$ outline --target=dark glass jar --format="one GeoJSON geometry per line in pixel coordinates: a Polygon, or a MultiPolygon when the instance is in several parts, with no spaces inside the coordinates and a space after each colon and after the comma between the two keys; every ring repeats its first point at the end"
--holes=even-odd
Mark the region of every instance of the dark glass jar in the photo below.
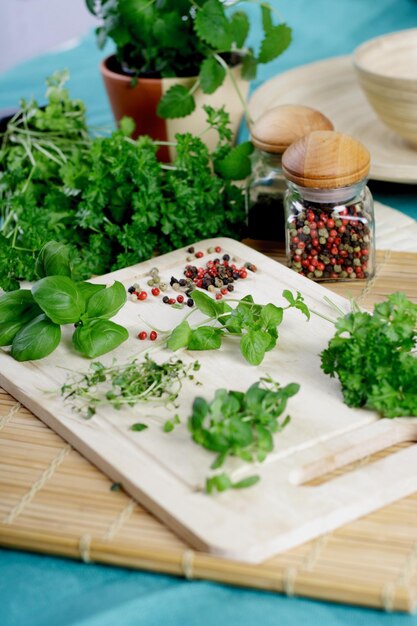
{"type": "Polygon", "coordinates": [[[251,140],[255,147],[252,174],[249,180],[247,189],[248,221],[248,236],[253,239],[285,242],[284,196],[286,189],[286,181],[282,169],[282,154],[291,143],[315,129],[333,129],[332,123],[319,112],[308,107],[297,105],[282,105],[273,108],[264,113],[254,124],[251,129],[251,140]]]}

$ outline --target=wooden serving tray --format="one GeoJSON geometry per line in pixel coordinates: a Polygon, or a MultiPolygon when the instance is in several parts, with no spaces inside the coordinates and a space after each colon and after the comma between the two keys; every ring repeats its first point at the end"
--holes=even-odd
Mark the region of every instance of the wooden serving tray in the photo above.
{"type": "MultiPolygon", "coordinates": [[[[415,524],[417,509],[417,496],[412,496],[318,539],[258,565],[251,565],[230,561],[192,550],[125,494],[111,489],[111,482],[5,392],[0,398],[0,543],[5,546],[34,550],[97,561],[203,578],[312,597],[399,610],[411,610],[417,605],[417,531],[415,524]]],[[[379,253],[377,277],[366,289],[358,284],[349,286],[359,300],[367,305],[382,299],[395,288],[401,288],[417,303],[417,254],[379,253]]],[[[346,284],[330,285],[334,290],[347,292],[346,284]]]]}
{"type": "MultiPolygon", "coordinates": [[[[55,353],[40,361],[21,363],[14,361],[3,349],[0,353],[0,381],[2,386],[114,480],[121,483],[130,494],[194,547],[221,556],[249,562],[257,562],[302,543],[417,490],[417,446],[401,451],[390,457],[312,488],[304,483],[343,465],[400,442],[417,440],[417,419],[380,420],[375,412],[348,408],[342,401],[338,382],[322,374],[319,355],[334,332],[333,325],[314,314],[308,323],[298,311],[288,310],[280,333],[279,347],[268,353],[262,365],[254,368],[242,360],[236,340],[227,340],[221,350],[192,354],[202,362],[199,377],[204,386],[196,389],[191,382],[183,386],[178,411],[183,423],[168,435],[162,431],[163,422],[173,414],[156,407],[132,408],[117,412],[105,406],[88,422],[74,414],[58,393],[67,376],[67,370],[85,370],[87,361],[74,353],[66,335],[55,353]],[[262,464],[249,464],[237,459],[228,460],[225,469],[235,481],[256,473],[262,478],[253,489],[229,491],[209,496],[204,493],[204,484],[214,455],[191,442],[186,423],[195,395],[211,398],[218,387],[245,390],[262,375],[271,374],[283,384],[301,382],[301,390],[291,401],[292,422],[276,439],[275,449],[262,464]],[[128,427],[138,420],[138,414],[150,424],[150,429],[140,433],[132,432],[128,427]]],[[[219,238],[197,243],[195,249],[204,250],[219,245],[237,260],[240,267],[246,260],[256,264],[258,272],[237,284],[236,297],[252,293],[257,303],[279,302],[282,289],[300,290],[310,308],[328,315],[333,311],[323,300],[329,291],[237,241],[219,238]]],[[[149,298],[146,303],[128,302],[115,319],[130,330],[130,339],[118,349],[100,360],[110,362],[114,358],[123,361],[150,349],[137,339],[139,311],[157,327],[171,327],[183,318],[185,312],[172,310],[159,300],[149,298]]],[[[181,275],[187,252],[179,250],[97,279],[109,283],[119,279],[127,287],[135,282],[145,283],[152,265],[159,267],[161,276],[181,275]]],[[[347,311],[350,302],[333,294],[333,299],[347,311]]],[[[167,354],[162,345],[157,358],[165,359],[167,354]]],[[[183,351],[182,358],[190,361],[190,355],[183,351]]]]}

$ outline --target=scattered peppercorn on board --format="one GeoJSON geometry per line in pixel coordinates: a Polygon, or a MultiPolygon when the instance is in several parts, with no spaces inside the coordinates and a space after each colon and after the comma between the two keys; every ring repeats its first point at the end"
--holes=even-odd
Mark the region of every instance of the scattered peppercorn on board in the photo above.
{"type": "MultiPolygon", "coordinates": [[[[342,402],[338,383],[321,374],[319,355],[333,333],[333,325],[316,316],[307,323],[298,311],[289,310],[281,328],[278,347],[268,353],[261,366],[255,368],[244,362],[232,340],[220,351],[182,353],[185,363],[197,357],[201,364],[199,376],[203,386],[185,385],[178,410],[182,423],[170,434],[163,432],[162,423],[171,415],[160,408],[115,410],[104,408],[88,422],[72,412],[58,392],[69,370],[86,370],[89,362],[74,354],[65,339],[54,353],[41,362],[16,363],[3,349],[0,354],[0,382],[2,387],[33,412],[192,546],[219,556],[249,562],[257,562],[309,540],[417,490],[417,446],[412,446],[375,463],[315,487],[304,483],[340,466],[400,442],[417,440],[417,420],[379,420],[374,412],[349,409],[342,402]],[[263,374],[271,374],[283,384],[299,381],[302,390],[291,401],[290,410],[292,419],[286,430],[276,436],[275,449],[265,462],[255,467],[262,480],[250,489],[207,495],[203,492],[204,481],[214,455],[192,444],[185,422],[195,395],[210,397],[219,386],[243,391],[263,374]],[[139,419],[152,426],[143,432],[133,432],[128,428],[139,419]]],[[[238,283],[237,298],[251,293],[257,303],[280,302],[282,289],[299,290],[310,307],[328,316],[329,308],[323,299],[326,295],[347,311],[348,301],[240,243],[225,238],[196,243],[196,251],[219,246],[241,265],[248,261],[259,269],[238,283]]],[[[180,321],[185,313],[149,298],[143,301],[128,302],[115,319],[129,329],[130,339],[111,354],[99,359],[108,364],[114,357],[121,361],[151,350],[156,359],[169,357],[162,344],[145,344],[136,338],[141,325],[138,314],[156,327],[171,328],[180,321]]],[[[126,287],[144,282],[153,266],[157,267],[161,276],[174,276],[184,269],[186,250],[179,250],[153,260],[98,278],[99,282],[121,281],[126,287]]],[[[233,459],[225,469],[239,480],[254,473],[254,465],[233,459]]]]}
{"type": "MultiPolygon", "coordinates": [[[[276,556],[258,565],[250,565],[217,557],[193,550],[133,500],[24,407],[4,391],[0,391],[0,545],[8,547],[98,562],[258,588],[275,592],[399,611],[413,611],[417,606],[416,527],[417,493],[396,502],[320,538],[276,556]]],[[[360,282],[348,286],[344,283],[328,285],[332,291],[353,295],[368,308],[387,297],[396,281],[412,301],[417,302],[417,255],[382,251],[377,253],[377,277],[367,288],[360,282]]],[[[397,446],[360,461],[360,466],[401,448],[397,446]]],[[[265,242],[262,251],[282,262],[283,256],[265,242]]],[[[352,470],[351,465],[337,472],[352,470]]],[[[259,246],[259,242],[247,242],[259,246]]]]}

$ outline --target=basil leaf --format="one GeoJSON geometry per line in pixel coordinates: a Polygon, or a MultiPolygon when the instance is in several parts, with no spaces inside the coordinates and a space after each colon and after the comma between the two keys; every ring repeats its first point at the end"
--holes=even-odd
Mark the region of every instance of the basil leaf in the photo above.
{"type": "Polygon", "coordinates": [[[77,284],[67,276],[48,276],[36,282],[32,288],[32,293],[36,302],[40,307],[53,322],[60,324],[74,323],[79,321],[80,317],[84,310],[84,300],[77,288],[77,284]]]}
{"type": "Polygon", "coordinates": [[[72,276],[72,253],[71,249],[68,245],[54,241],[50,241],[42,247],[38,255],[35,266],[35,271],[39,278],[58,275],[70,277],[72,276]]]}
{"type": "Polygon", "coordinates": [[[14,338],[20,329],[22,328],[33,319],[42,313],[41,309],[34,303],[21,314],[13,319],[4,322],[0,322],[0,346],[7,346],[12,344],[14,338]]]}
{"type": "Polygon", "coordinates": [[[126,291],[122,283],[115,281],[112,286],[104,289],[97,290],[97,292],[91,296],[88,302],[86,311],[89,318],[95,318],[108,319],[114,316],[122,307],[126,302],[126,291]]]}
{"type": "Polygon", "coordinates": [[[77,282],[77,288],[83,298],[85,308],[87,308],[87,305],[91,297],[98,292],[106,288],[106,286],[102,284],[97,284],[86,282],[77,282]]]}
{"type": "Polygon", "coordinates": [[[12,344],[11,353],[12,357],[19,361],[35,360],[43,358],[53,352],[59,344],[61,337],[61,330],[59,325],[54,323],[44,314],[41,314],[34,319],[22,328],[15,336],[12,344]]]}
{"type": "Polygon", "coordinates": [[[169,337],[167,343],[167,348],[173,351],[177,350],[184,347],[187,347],[192,333],[192,330],[188,322],[185,320],[178,325],[178,326],[174,328],[169,337]]]}
{"type": "Polygon", "coordinates": [[[35,306],[34,300],[30,290],[19,289],[14,291],[3,294],[0,298],[0,323],[5,323],[11,321],[16,321],[17,318],[24,315],[27,310],[35,306]]]}
{"type": "Polygon", "coordinates": [[[194,330],[193,330],[187,347],[191,350],[211,350],[220,348],[221,344],[221,340],[223,333],[222,329],[220,329],[208,326],[202,326],[194,330]]]}
{"type": "Polygon", "coordinates": [[[129,335],[127,329],[109,320],[95,319],[88,321],[85,325],[77,327],[73,335],[72,340],[75,349],[84,356],[90,358],[95,358],[112,350],[128,339],[129,335]]]}
{"type": "Polygon", "coordinates": [[[266,350],[270,344],[270,335],[264,331],[256,330],[252,330],[244,334],[240,342],[241,353],[247,361],[253,365],[259,365],[263,360],[266,350]]]}

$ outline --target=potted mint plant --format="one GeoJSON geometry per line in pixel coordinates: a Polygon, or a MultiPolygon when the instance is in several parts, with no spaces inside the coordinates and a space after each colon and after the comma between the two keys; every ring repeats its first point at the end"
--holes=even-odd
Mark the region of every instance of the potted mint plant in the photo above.
{"type": "MultiPolygon", "coordinates": [[[[291,30],[285,23],[276,23],[272,7],[265,2],[259,2],[263,36],[257,52],[246,44],[250,30],[250,22],[247,13],[241,10],[242,0],[225,3],[220,0],[86,0],[87,8],[101,21],[96,31],[99,48],[103,47],[109,38],[116,44],[116,52],[101,63],[101,70],[114,115],[117,121],[126,115],[132,117],[136,124],[136,135],[147,134],[157,139],[171,141],[177,132],[200,132],[205,126],[205,114],[201,107],[206,104],[216,107],[224,105],[231,118],[232,128],[236,133],[245,105],[249,81],[255,78],[258,64],[270,62],[287,48],[291,40],[291,30]]],[[[160,156],[165,160],[169,160],[168,145],[166,154],[160,156]]],[[[210,135],[206,140],[210,148],[210,135]]]]}

